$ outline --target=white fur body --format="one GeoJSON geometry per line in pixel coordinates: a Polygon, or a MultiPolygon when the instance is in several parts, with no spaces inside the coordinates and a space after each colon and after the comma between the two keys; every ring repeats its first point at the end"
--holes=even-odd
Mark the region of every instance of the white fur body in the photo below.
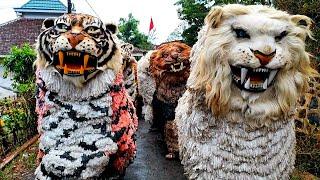
{"type": "Polygon", "coordinates": [[[278,120],[270,125],[257,128],[251,127],[241,112],[230,113],[227,117],[221,119],[213,117],[208,109],[204,108],[200,98],[187,91],[179,101],[176,111],[176,121],[179,132],[179,149],[181,161],[190,179],[201,179],[205,180],[214,179],[237,179],[241,180],[254,179],[288,179],[291,172],[294,167],[295,155],[295,141],[294,122],[290,120],[278,120]],[[237,116],[237,122],[233,121],[237,116]]]}
{"type": "Polygon", "coordinates": [[[42,119],[38,127],[41,135],[39,146],[40,151],[47,152],[43,158],[35,173],[37,179],[47,179],[41,168],[58,176],[67,177],[71,177],[76,176],[82,179],[86,179],[96,177],[104,171],[109,162],[109,154],[115,153],[118,149],[117,143],[113,139],[112,129],[111,127],[113,111],[112,110],[112,98],[109,92],[115,78],[114,70],[108,70],[97,75],[97,77],[88,82],[83,88],[77,88],[71,81],[64,81],[59,73],[53,70],[54,66],[40,71],[40,77],[45,83],[47,89],[44,100],[44,107],[47,107],[50,114],[42,119]],[[84,168],[81,173],[77,175],[78,170],[84,168]],[[91,145],[93,149],[88,148],[91,145]],[[84,161],[87,156],[87,162],[84,161]],[[63,159],[61,156],[65,156],[63,159]]]}
{"type": "Polygon", "coordinates": [[[139,94],[142,96],[144,105],[142,109],[142,114],[144,115],[145,121],[152,122],[153,120],[153,111],[152,104],[153,96],[155,92],[156,88],[156,83],[149,70],[150,62],[150,57],[153,52],[154,51],[149,51],[147,54],[138,61],[138,75],[139,87],[138,85],[139,94]]]}

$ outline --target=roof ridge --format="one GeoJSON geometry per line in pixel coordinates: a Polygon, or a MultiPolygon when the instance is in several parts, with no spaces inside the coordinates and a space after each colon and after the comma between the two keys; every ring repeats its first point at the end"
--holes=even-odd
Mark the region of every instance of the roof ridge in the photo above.
{"type": "Polygon", "coordinates": [[[39,20],[45,20],[42,18],[34,19],[19,17],[18,17],[14,19],[3,23],[1,25],[0,23],[0,27],[1,27],[11,24],[20,20],[32,20],[30,21],[39,20]]]}
{"type": "Polygon", "coordinates": [[[59,10],[63,10],[63,11],[67,9],[66,5],[64,4],[59,0],[30,0],[24,4],[19,8],[14,8],[17,9],[36,9],[34,10],[46,9],[59,10]],[[41,1],[43,2],[40,2],[41,1]]]}
{"type": "Polygon", "coordinates": [[[12,20],[5,22],[1,24],[0,23],[0,27],[10,24],[22,19],[23,18],[17,17],[19,18],[16,18],[12,20]]]}

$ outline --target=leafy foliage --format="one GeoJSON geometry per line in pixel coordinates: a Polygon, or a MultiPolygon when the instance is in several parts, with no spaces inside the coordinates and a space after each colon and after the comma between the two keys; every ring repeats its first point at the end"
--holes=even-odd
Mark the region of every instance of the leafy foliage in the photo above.
{"type": "Polygon", "coordinates": [[[35,86],[34,85],[35,75],[34,77],[33,63],[36,58],[36,54],[33,48],[28,44],[25,44],[20,48],[16,46],[12,47],[10,52],[8,56],[3,60],[2,64],[4,68],[4,77],[6,78],[10,73],[12,76],[13,84],[13,88],[17,91],[22,95],[26,94],[27,95],[31,95],[34,91],[35,86]]]}
{"type": "Polygon", "coordinates": [[[210,3],[209,2],[208,0],[179,0],[174,4],[178,6],[179,6],[178,12],[179,16],[179,20],[180,19],[188,22],[189,27],[185,29],[182,33],[183,40],[189,45],[192,46],[197,40],[197,34],[201,27],[203,26],[205,17],[209,11],[210,9],[206,6],[210,3]]]}
{"type": "Polygon", "coordinates": [[[0,100],[0,158],[4,157],[8,153],[9,153],[17,147],[26,141],[37,133],[36,126],[34,108],[33,108],[35,104],[29,102],[22,97],[15,98],[6,98],[0,100]]]}
{"type": "Polygon", "coordinates": [[[30,104],[23,98],[19,97],[17,99],[13,98],[7,98],[0,100],[0,128],[2,128],[2,133],[9,134],[17,130],[23,129],[27,129],[31,124],[34,124],[34,116],[33,109],[29,108],[30,104]]]}
{"type": "MultiPolygon", "coordinates": [[[[312,28],[313,36],[316,41],[312,40],[309,39],[307,43],[307,49],[315,58],[313,59],[317,60],[317,62],[319,65],[320,59],[320,10],[319,12],[320,6],[320,1],[318,0],[275,0],[275,6],[282,10],[289,12],[291,14],[300,14],[305,15],[313,19],[314,23],[314,25],[312,28]]],[[[320,67],[318,64],[318,70],[320,73],[320,67]]]]}
{"type": "Polygon", "coordinates": [[[119,38],[126,42],[133,44],[134,46],[142,49],[146,49],[148,50],[152,48],[152,45],[150,41],[149,43],[148,36],[145,35],[138,30],[139,21],[133,17],[133,16],[130,12],[127,19],[123,18],[120,18],[119,23],[119,38]]]}
{"type": "Polygon", "coordinates": [[[25,140],[31,135],[36,134],[35,127],[36,126],[35,119],[35,100],[34,96],[35,88],[35,79],[33,67],[33,63],[36,58],[36,54],[30,45],[25,44],[20,48],[16,46],[12,47],[10,52],[7,57],[5,57],[1,63],[4,68],[4,77],[8,77],[12,78],[13,82],[13,88],[17,91],[18,97],[16,98],[9,98],[0,100],[0,157],[4,153],[8,152],[25,140]]]}

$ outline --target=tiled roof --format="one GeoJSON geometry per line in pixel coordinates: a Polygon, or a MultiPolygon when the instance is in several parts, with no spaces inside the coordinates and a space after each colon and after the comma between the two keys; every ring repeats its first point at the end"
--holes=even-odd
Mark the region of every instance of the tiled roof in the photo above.
{"type": "Polygon", "coordinates": [[[46,10],[65,11],[67,10],[67,7],[62,3],[58,0],[31,0],[29,1],[21,7],[16,9],[29,9],[46,10]]]}
{"type": "Polygon", "coordinates": [[[38,35],[39,35],[43,19],[33,19],[19,18],[21,19],[14,20],[0,26],[0,55],[5,55],[9,52],[11,47],[14,45],[20,46],[25,43],[29,43],[32,45],[34,45],[36,41],[38,35]]]}

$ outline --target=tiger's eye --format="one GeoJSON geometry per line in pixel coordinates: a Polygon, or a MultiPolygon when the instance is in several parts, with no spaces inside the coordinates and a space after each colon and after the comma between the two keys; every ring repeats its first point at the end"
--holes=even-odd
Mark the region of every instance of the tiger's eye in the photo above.
{"type": "Polygon", "coordinates": [[[100,29],[99,28],[94,26],[90,26],[86,28],[86,32],[89,34],[95,34],[100,32],[96,31],[100,29]]]}
{"type": "Polygon", "coordinates": [[[55,26],[60,30],[64,31],[69,30],[69,26],[63,23],[60,23],[55,26]]]}

